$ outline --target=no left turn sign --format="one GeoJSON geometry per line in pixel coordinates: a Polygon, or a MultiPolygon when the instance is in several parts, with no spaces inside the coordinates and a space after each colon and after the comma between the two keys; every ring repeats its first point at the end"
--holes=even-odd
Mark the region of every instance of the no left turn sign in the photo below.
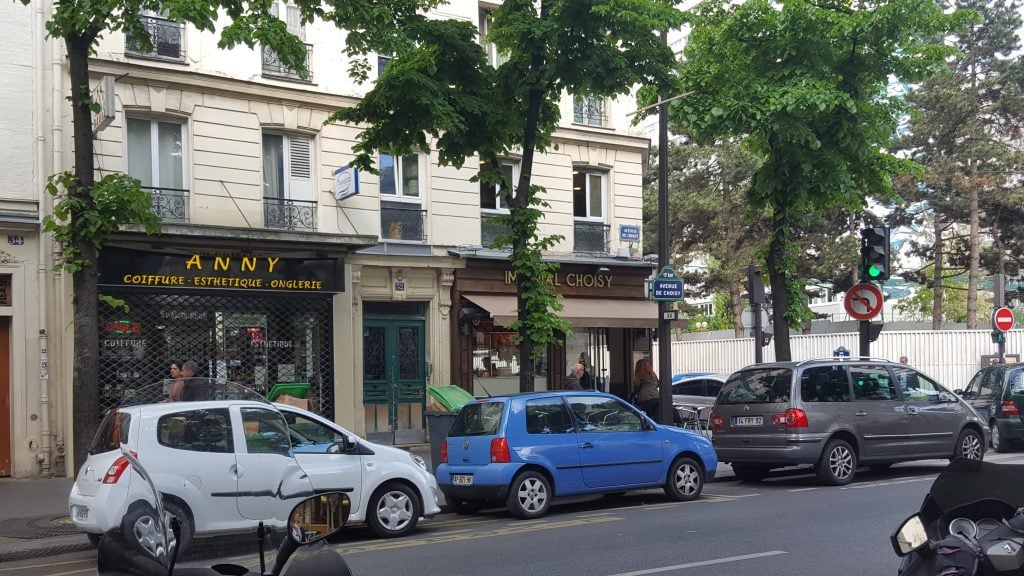
{"type": "Polygon", "coordinates": [[[860,283],[851,288],[846,294],[844,300],[844,307],[847,313],[853,318],[857,320],[869,320],[878,315],[881,311],[884,303],[884,299],[882,293],[879,288],[872,284],[868,283],[860,283]]]}

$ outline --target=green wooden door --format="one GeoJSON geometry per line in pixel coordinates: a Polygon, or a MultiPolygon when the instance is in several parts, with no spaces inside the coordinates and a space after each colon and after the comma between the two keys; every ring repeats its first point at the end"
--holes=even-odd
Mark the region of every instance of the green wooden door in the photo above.
{"type": "Polygon", "coordinates": [[[389,318],[368,316],[364,318],[363,340],[364,356],[363,399],[366,415],[367,438],[374,442],[401,444],[420,443],[426,440],[424,421],[426,375],[425,370],[425,324],[421,318],[389,318]]]}

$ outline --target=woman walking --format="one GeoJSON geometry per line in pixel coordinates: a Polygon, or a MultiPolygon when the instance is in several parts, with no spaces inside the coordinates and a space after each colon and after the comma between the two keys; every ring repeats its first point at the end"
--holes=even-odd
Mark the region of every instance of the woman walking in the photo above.
{"type": "Polygon", "coordinates": [[[637,361],[635,366],[634,381],[637,387],[636,398],[637,406],[642,410],[651,418],[657,422],[658,417],[660,401],[658,378],[654,371],[650,360],[646,358],[642,358],[637,361]]]}

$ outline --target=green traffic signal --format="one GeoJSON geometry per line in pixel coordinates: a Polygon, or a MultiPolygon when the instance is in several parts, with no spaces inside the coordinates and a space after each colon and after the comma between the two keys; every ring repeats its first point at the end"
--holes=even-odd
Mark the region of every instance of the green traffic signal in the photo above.
{"type": "Polygon", "coordinates": [[[882,275],[882,271],[875,265],[868,266],[867,274],[869,278],[873,279],[877,279],[882,275]]]}

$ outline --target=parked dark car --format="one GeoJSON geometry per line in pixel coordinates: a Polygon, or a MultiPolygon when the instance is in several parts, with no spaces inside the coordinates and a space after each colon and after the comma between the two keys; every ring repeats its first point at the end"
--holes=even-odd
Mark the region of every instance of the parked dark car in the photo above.
{"type": "Polygon", "coordinates": [[[843,359],[831,358],[796,362],[780,362],[750,366],[732,374],[722,388],[709,419],[714,443],[720,461],[730,463],[738,479],[758,482],[773,468],[812,464],[821,481],[832,486],[850,483],[860,463],[883,468],[895,462],[939,458],[983,459],[988,433],[987,422],[963,400],[926,376],[908,366],[884,360],[851,358],[843,359]]]}
{"type": "Polygon", "coordinates": [[[1021,406],[1024,401],[1024,365],[993,365],[982,368],[972,379],[965,390],[956,392],[983,417],[987,419],[991,430],[991,444],[994,451],[1000,453],[1006,452],[1024,441],[1024,422],[1021,415],[1021,406]]]}

